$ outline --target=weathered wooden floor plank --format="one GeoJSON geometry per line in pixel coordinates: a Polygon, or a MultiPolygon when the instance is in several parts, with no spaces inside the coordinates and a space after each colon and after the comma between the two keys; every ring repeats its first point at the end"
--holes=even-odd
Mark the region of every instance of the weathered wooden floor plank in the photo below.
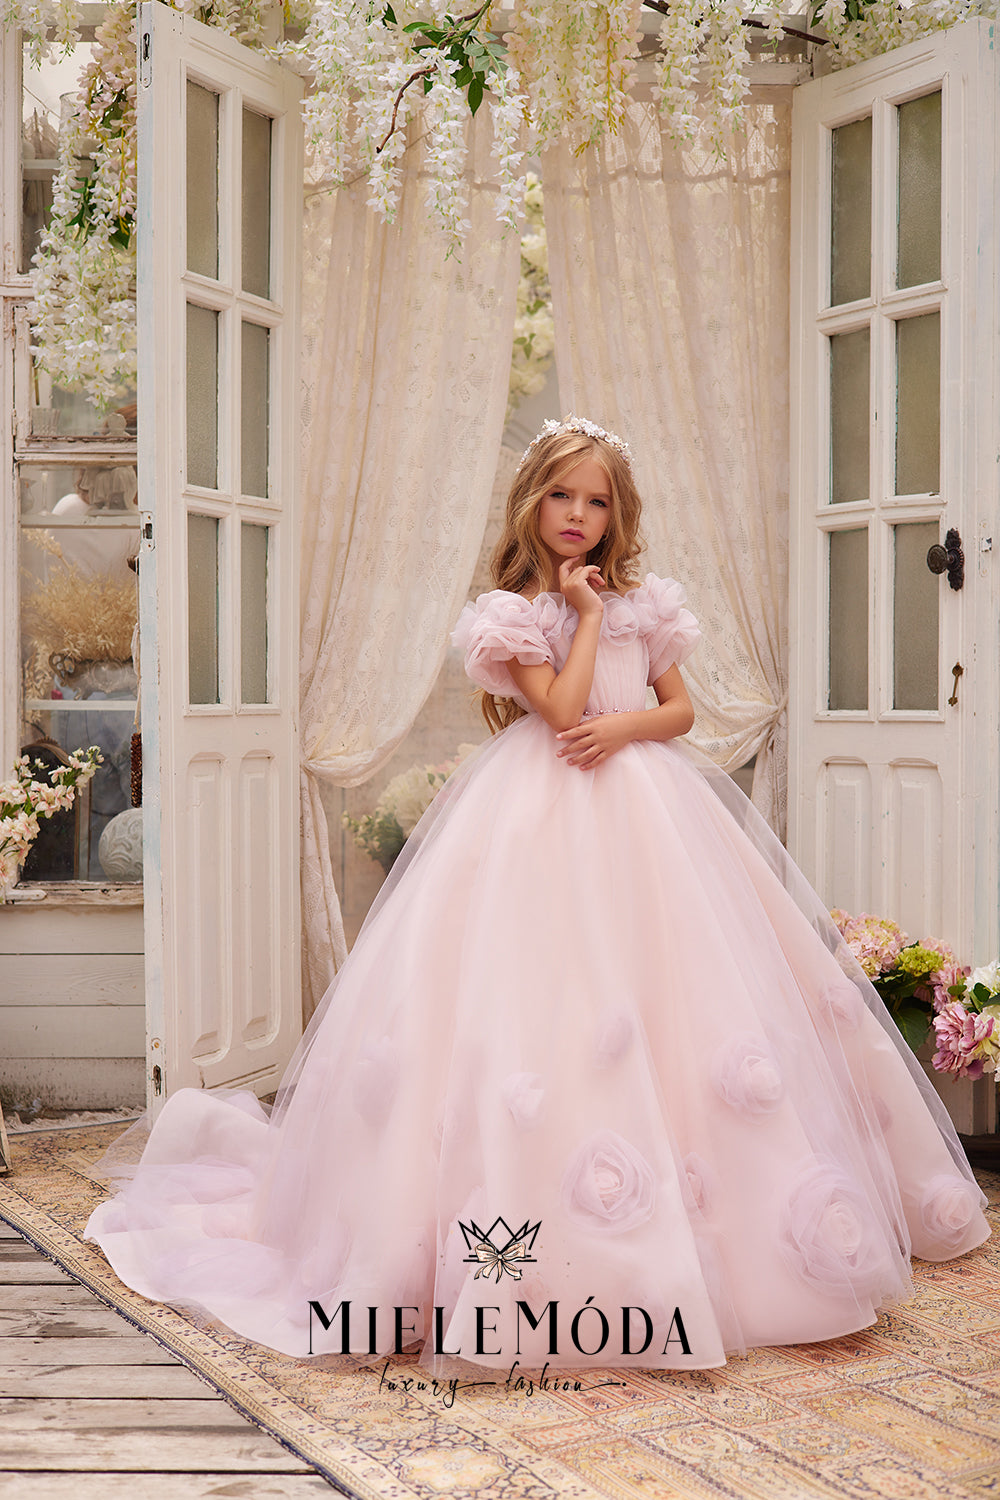
{"type": "Polygon", "coordinates": [[[5,1225],[0,1228],[0,1500],[173,1500],[315,1500],[331,1491],[312,1469],[238,1413],[167,1350],[136,1329],[5,1225]]]}
{"type": "Polygon", "coordinates": [[[0,1280],[5,1285],[43,1284],[64,1285],[77,1284],[68,1273],[40,1256],[36,1256],[34,1260],[28,1259],[9,1260],[0,1263],[0,1280]]]}
{"type": "Polygon", "coordinates": [[[191,1431],[202,1429],[217,1433],[245,1431],[247,1420],[227,1403],[182,1399],[164,1401],[121,1398],[93,1398],[81,1392],[70,1404],[58,1399],[38,1398],[13,1399],[6,1402],[0,1413],[0,1444],[11,1433],[48,1432],[68,1411],[74,1431],[81,1433],[139,1426],[151,1434],[161,1429],[191,1431]]]}
{"type": "Polygon", "coordinates": [[[59,1364],[89,1367],[94,1365],[139,1364],[165,1365],[175,1363],[174,1356],[154,1340],[135,1330],[123,1321],[123,1327],[131,1329],[117,1339],[104,1338],[20,1337],[0,1337],[0,1364],[59,1364]]]}
{"type": "Polygon", "coordinates": [[[115,1398],[144,1399],[181,1397],[214,1401],[219,1399],[218,1392],[179,1362],[168,1364],[111,1365],[41,1364],[23,1363],[0,1364],[0,1397],[78,1397],[82,1394],[92,1398],[110,1399],[115,1398]]]}
{"type": "MultiPolygon", "coordinates": [[[[139,1474],[200,1471],[242,1473],[311,1473],[308,1466],[247,1422],[245,1432],[200,1432],[181,1429],[152,1432],[142,1429],[115,1428],[83,1432],[64,1425],[43,1432],[0,1432],[0,1470],[87,1472],[102,1470],[139,1474]]],[[[144,1494],[143,1480],[134,1486],[137,1495],[144,1494]]]]}
{"type": "Polygon", "coordinates": [[[0,1312],[41,1311],[48,1312],[103,1305],[87,1288],[77,1283],[48,1285],[17,1284],[12,1286],[0,1277],[0,1312]]]}
{"type": "Polygon", "coordinates": [[[60,1338],[83,1337],[92,1338],[99,1337],[118,1338],[123,1327],[131,1326],[116,1313],[94,1298],[90,1307],[75,1307],[47,1312],[43,1309],[0,1312],[0,1337],[49,1337],[60,1338]]]}
{"type": "Polygon", "coordinates": [[[0,1275],[10,1263],[41,1261],[54,1269],[58,1269],[52,1261],[45,1257],[28,1241],[18,1234],[13,1237],[0,1240],[0,1275]]]}
{"type": "Polygon", "coordinates": [[[184,1473],[158,1474],[143,1473],[138,1482],[135,1474],[103,1471],[98,1473],[46,1473],[0,1472],[0,1497],[4,1500],[138,1500],[210,1500],[325,1500],[331,1500],[336,1493],[316,1474],[275,1474],[246,1476],[229,1473],[184,1473]]]}

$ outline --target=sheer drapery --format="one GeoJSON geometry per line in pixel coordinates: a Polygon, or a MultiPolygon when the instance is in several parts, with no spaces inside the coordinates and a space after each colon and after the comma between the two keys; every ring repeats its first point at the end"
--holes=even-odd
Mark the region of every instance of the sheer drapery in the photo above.
{"type": "Polygon", "coordinates": [[[562,407],[623,433],[634,450],[651,568],[682,580],[706,638],[685,672],[698,718],[691,738],[723,769],[735,769],[757,754],[752,801],[783,838],[785,821],[787,716],[788,296],[790,209],[790,88],[761,88],[748,100],[746,134],[732,137],[728,164],[697,143],[678,148],[668,139],[653,103],[633,102],[625,128],[579,159],[562,146],[547,151],[542,170],[562,407]]]}
{"type": "Polygon", "coordinates": [[[306,190],[303,292],[304,368],[301,620],[301,748],[303,1007],[308,1017],[347,951],[331,864],[321,782],[355,786],[379,769],[408,730],[434,681],[474,568],[483,532],[503,427],[519,256],[518,236],[497,226],[489,124],[484,113],[470,128],[474,142],[466,169],[469,227],[460,256],[445,258],[445,242],[428,221],[418,141],[407,154],[402,200],[394,225],[384,226],[365,205],[365,180],[334,193],[306,190]]]}

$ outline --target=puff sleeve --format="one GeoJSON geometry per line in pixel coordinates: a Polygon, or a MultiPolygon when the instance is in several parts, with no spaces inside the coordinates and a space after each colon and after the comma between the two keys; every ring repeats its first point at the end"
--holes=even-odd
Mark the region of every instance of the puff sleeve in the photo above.
{"type": "Polygon", "coordinates": [[[694,616],[684,605],[686,595],[683,586],[675,580],[659,578],[651,572],[633,595],[639,622],[639,628],[647,646],[649,658],[648,682],[652,683],[672,666],[682,664],[691,654],[702,635],[694,616]]]}
{"type": "Polygon", "coordinates": [[[452,643],[464,653],[466,674],[479,686],[497,697],[517,696],[514,684],[505,664],[515,658],[524,665],[556,664],[554,653],[545,635],[536,602],[524,599],[518,595],[499,590],[482,595],[463,609],[451,637],[452,643]]]}

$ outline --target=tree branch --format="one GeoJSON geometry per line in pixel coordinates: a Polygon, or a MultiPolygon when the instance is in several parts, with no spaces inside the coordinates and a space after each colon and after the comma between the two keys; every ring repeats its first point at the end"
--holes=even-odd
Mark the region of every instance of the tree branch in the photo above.
{"type": "MultiPolygon", "coordinates": [[[[425,67],[415,70],[399,89],[395,100],[389,128],[383,139],[376,149],[376,154],[380,154],[397,129],[398,112],[404,95],[411,85],[437,71],[437,63],[431,63],[425,67]]],[[[439,50],[444,44],[452,44],[464,30],[471,32],[482,17],[490,8],[494,0],[486,0],[483,4],[455,21],[451,31],[445,36],[434,50],[439,50]]]]}
{"type": "Polygon", "coordinates": [[[397,129],[397,118],[400,105],[407,89],[421,78],[428,76],[436,71],[436,64],[432,64],[414,72],[404,83],[399,90],[395,100],[389,128],[381,143],[377,146],[375,154],[380,154],[397,129]]]}

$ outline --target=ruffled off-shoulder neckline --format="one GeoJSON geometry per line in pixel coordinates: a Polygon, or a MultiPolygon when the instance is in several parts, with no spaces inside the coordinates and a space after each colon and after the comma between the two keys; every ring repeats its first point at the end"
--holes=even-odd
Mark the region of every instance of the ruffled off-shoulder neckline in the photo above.
{"type": "MultiPolygon", "coordinates": [[[[602,622],[602,634],[620,640],[651,631],[665,617],[680,613],[685,600],[685,591],[679,582],[648,573],[643,581],[623,594],[603,589],[599,595],[605,604],[602,622]]],[[[498,589],[477,597],[475,608],[480,611],[486,608],[509,610],[522,619],[534,619],[545,635],[556,632],[573,635],[578,622],[578,613],[558,591],[541,591],[530,599],[519,593],[498,589]]]]}

